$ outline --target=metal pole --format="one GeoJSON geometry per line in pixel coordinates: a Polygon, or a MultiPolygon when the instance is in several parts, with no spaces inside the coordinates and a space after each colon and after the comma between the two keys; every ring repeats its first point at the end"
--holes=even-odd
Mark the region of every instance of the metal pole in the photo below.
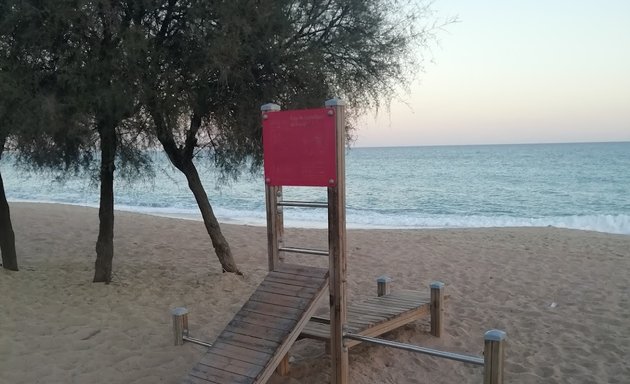
{"type": "Polygon", "coordinates": [[[201,340],[184,335],[183,338],[182,336],[183,341],[189,342],[207,347],[208,348],[212,347],[212,344],[210,343],[205,342],[201,340]]]}
{"type": "Polygon", "coordinates": [[[347,333],[343,336],[345,338],[386,346],[413,352],[425,354],[471,364],[482,366],[484,365],[484,358],[482,357],[460,354],[449,352],[436,350],[403,343],[376,338],[347,333]]]}
{"type": "Polygon", "coordinates": [[[323,256],[328,256],[329,252],[327,251],[311,249],[294,247],[279,247],[278,250],[284,252],[294,253],[307,254],[323,256]]]}
{"type": "Polygon", "coordinates": [[[329,204],[322,202],[317,202],[297,201],[280,201],[276,204],[279,206],[288,207],[296,207],[317,208],[327,208],[329,204]]]}

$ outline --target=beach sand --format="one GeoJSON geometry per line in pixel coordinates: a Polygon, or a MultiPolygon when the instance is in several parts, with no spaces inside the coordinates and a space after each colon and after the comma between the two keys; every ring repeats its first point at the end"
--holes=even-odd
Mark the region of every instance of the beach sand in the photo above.
{"type": "MultiPolygon", "coordinates": [[[[117,212],[115,226],[114,282],[109,285],[91,283],[98,225],[97,209],[60,205],[11,203],[20,267],[20,272],[0,271],[0,383],[178,383],[205,352],[203,347],[190,344],[173,346],[170,309],[177,306],[188,307],[191,336],[212,342],[266,274],[266,230],[262,227],[222,225],[244,277],[222,273],[201,222],[117,212]]],[[[394,279],[393,289],[427,289],[432,280],[444,281],[449,299],[446,304],[445,335],[441,338],[430,337],[428,319],[416,322],[384,336],[389,339],[457,352],[481,355],[485,330],[496,328],[507,331],[506,376],[508,383],[630,383],[630,236],[551,228],[498,228],[490,229],[390,230],[348,230],[349,301],[376,294],[375,278],[386,273],[394,279]]],[[[387,348],[361,345],[350,350],[350,383],[482,383],[482,368],[387,348]]],[[[290,377],[273,376],[271,383],[328,383],[330,365],[323,343],[302,339],[291,349],[292,363],[290,377]]],[[[326,236],[324,230],[291,230],[287,232],[288,245],[323,246],[326,236]]]]}

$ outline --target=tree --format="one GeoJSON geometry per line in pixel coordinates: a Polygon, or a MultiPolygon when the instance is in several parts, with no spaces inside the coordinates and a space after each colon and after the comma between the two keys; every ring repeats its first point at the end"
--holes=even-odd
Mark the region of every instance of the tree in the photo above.
{"type": "Polygon", "coordinates": [[[164,0],[152,2],[152,10],[143,3],[146,18],[142,25],[146,51],[142,86],[144,109],[152,120],[156,136],[174,166],[184,174],[200,208],[204,222],[224,271],[238,272],[227,242],[223,236],[197,172],[194,159],[199,152],[209,154],[224,176],[236,177],[247,163],[254,170],[262,163],[261,136],[258,110],[260,105],[273,100],[289,107],[304,107],[318,105],[326,98],[339,94],[352,102],[355,108],[377,106],[380,100],[392,93],[394,86],[405,81],[409,64],[413,62],[411,53],[414,43],[425,44],[431,29],[415,29],[417,21],[427,15],[427,5],[412,6],[407,2],[380,0],[334,1],[330,0],[292,1],[174,1],[164,0]],[[393,13],[401,6],[410,12],[398,17],[393,13]]]}
{"type": "MultiPolygon", "coordinates": [[[[1,171],[0,173],[0,252],[2,256],[2,264],[3,268],[11,270],[18,271],[18,266],[15,245],[15,238],[10,215],[10,209],[6,197],[1,171]]],[[[6,141],[6,136],[0,133],[0,161],[2,158],[2,154],[4,150],[4,146],[6,141]]]]}
{"type": "Polygon", "coordinates": [[[146,72],[143,78],[143,97],[145,110],[152,120],[155,134],[172,164],[184,174],[200,210],[204,223],[224,272],[241,273],[237,266],[228,243],[223,235],[194,163],[195,152],[198,148],[198,137],[203,134],[203,123],[210,113],[208,94],[208,86],[212,87],[215,79],[208,79],[206,75],[208,67],[198,65],[209,60],[214,46],[205,39],[209,36],[201,31],[213,29],[204,27],[211,21],[221,4],[217,2],[179,1],[155,2],[157,12],[149,12],[150,17],[146,20],[144,34],[148,51],[145,57],[146,72]]]}
{"type": "MultiPolygon", "coordinates": [[[[7,269],[17,271],[18,269],[17,257],[15,245],[15,238],[10,215],[10,210],[5,193],[3,178],[0,170],[0,252],[2,256],[2,266],[7,269]]],[[[0,159],[1,161],[5,146],[10,133],[10,112],[13,108],[14,100],[11,94],[11,80],[7,74],[8,70],[6,60],[7,57],[3,42],[0,41],[0,159]]],[[[2,9],[0,6],[0,13],[2,9]]]]}
{"type": "MultiPolygon", "coordinates": [[[[11,135],[12,131],[16,108],[21,104],[16,94],[18,88],[16,82],[16,74],[11,64],[11,44],[8,36],[4,33],[9,8],[7,2],[0,4],[0,161],[4,152],[6,143],[11,135]]],[[[0,171],[0,252],[2,256],[2,266],[6,269],[18,271],[18,267],[14,233],[10,213],[10,208],[6,197],[3,178],[0,171]]]]}
{"type": "MultiPolygon", "coordinates": [[[[31,39],[24,60],[41,57],[52,79],[47,89],[62,126],[42,137],[50,138],[51,147],[74,157],[82,146],[92,144],[90,132],[96,132],[100,156],[101,198],[99,212],[100,223],[94,281],[110,282],[113,256],[113,185],[116,160],[126,158],[133,166],[145,163],[137,151],[145,145],[146,122],[174,165],[185,174],[202,213],[207,229],[224,270],[239,273],[200,180],[194,160],[199,153],[207,154],[224,177],[237,177],[243,168],[258,169],[262,162],[260,117],[258,110],[261,104],[273,101],[290,108],[319,106],[324,99],[336,96],[344,97],[355,111],[377,106],[391,96],[396,86],[404,83],[413,68],[413,46],[424,45],[433,30],[416,27],[428,8],[412,1],[384,0],[187,0],[101,0],[88,2],[41,0],[12,2],[30,27],[21,31],[28,36],[43,34],[42,41],[31,39]],[[92,127],[86,132],[75,127],[92,127]]],[[[48,159],[35,145],[34,151],[26,151],[31,159],[48,159]]]]}
{"type": "Polygon", "coordinates": [[[39,130],[21,129],[16,135],[16,144],[22,160],[37,167],[57,168],[64,163],[63,170],[89,169],[93,159],[100,159],[99,176],[100,184],[99,229],[97,243],[94,282],[110,283],[112,275],[114,212],[113,182],[116,163],[133,168],[142,168],[148,164],[147,156],[139,153],[141,137],[135,133],[136,125],[132,123],[138,109],[134,77],[138,74],[136,65],[126,57],[125,44],[133,45],[132,21],[126,12],[125,3],[117,1],[100,1],[81,3],[69,1],[33,0],[12,2],[7,8],[13,16],[2,37],[9,36],[12,44],[19,46],[14,52],[14,56],[23,65],[34,66],[37,80],[33,86],[35,99],[41,102],[41,107],[33,110],[33,118],[39,130]],[[97,157],[92,152],[95,142],[98,148],[97,157]]]}

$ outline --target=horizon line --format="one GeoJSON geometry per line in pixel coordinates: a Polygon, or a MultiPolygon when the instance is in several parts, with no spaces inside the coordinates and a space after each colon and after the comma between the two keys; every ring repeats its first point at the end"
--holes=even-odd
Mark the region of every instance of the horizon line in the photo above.
{"type": "Polygon", "coordinates": [[[560,145],[564,144],[568,145],[573,144],[602,144],[625,143],[630,143],[630,140],[609,140],[607,141],[570,141],[566,142],[562,141],[554,142],[556,141],[544,142],[529,142],[507,143],[488,143],[454,144],[422,144],[400,145],[350,145],[349,148],[402,148],[425,147],[453,147],[476,146],[501,146],[524,145],[560,145]]]}

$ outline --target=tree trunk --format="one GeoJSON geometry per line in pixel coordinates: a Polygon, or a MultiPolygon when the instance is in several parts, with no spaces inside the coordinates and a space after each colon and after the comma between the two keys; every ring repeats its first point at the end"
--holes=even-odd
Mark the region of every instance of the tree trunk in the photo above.
{"type": "Polygon", "coordinates": [[[222,266],[224,272],[234,273],[238,275],[242,275],[235,262],[229,245],[222,233],[220,227],[202,184],[195,166],[192,160],[196,146],[196,135],[201,125],[201,118],[199,114],[194,114],[191,120],[191,125],[187,132],[184,146],[177,146],[173,137],[172,131],[167,128],[162,115],[154,100],[149,103],[151,112],[156,128],[156,132],[158,139],[162,145],[164,150],[172,164],[186,176],[190,190],[192,191],[197,203],[203,218],[204,224],[210,237],[217,256],[222,266]]]}
{"type": "Polygon", "coordinates": [[[99,123],[99,129],[101,152],[100,189],[99,224],[99,232],[96,247],[97,258],[95,264],[95,272],[93,282],[104,282],[107,284],[111,282],[112,268],[112,262],[114,251],[113,239],[114,235],[114,195],[113,188],[115,164],[115,157],[117,145],[117,141],[115,129],[115,124],[107,123],[99,123]]]}
{"type": "Polygon", "coordinates": [[[210,237],[217,256],[222,266],[224,272],[234,273],[238,275],[242,275],[235,262],[230,248],[228,243],[221,231],[219,223],[214,213],[195,166],[192,161],[188,161],[179,169],[183,172],[187,179],[190,190],[192,191],[202,215],[205,226],[210,237]]]}
{"type": "MultiPolygon", "coordinates": [[[[0,252],[2,256],[2,264],[3,268],[11,270],[18,271],[17,259],[15,245],[15,239],[10,216],[10,209],[6,198],[1,172],[0,174],[0,252]]],[[[0,148],[0,157],[1,159],[2,148],[0,148]]]]}

